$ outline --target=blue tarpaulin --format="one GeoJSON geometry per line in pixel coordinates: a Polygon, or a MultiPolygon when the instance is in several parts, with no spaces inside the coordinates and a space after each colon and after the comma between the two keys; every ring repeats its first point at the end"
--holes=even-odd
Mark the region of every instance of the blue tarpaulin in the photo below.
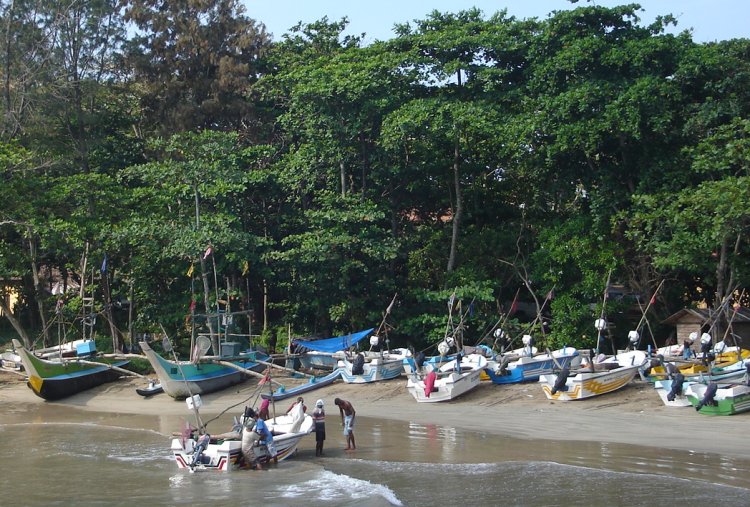
{"type": "Polygon", "coordinates": [[[297,346],[312,351],[332,353],[348,349],[364,338],[372,332],[375,328],[371,328],[366,330],[351,334],[324,339],[309,341],[295,339],[291,342],[297,346]]]}

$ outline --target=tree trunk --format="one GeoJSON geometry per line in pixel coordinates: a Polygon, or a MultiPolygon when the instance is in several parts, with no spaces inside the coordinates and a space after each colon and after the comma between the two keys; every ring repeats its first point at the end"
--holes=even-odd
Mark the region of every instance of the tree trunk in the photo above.
{"type": "MultiPolygon", "coordinates": [[[[213,313],[210,305],[210,301],[209,297],[210,291],[208,274],[205,261],[206,255],[201,253],[200,258],[201,275],[203,286],[203,295],[206,318],[214,355],[220,356],[221,352],[219,346],[218,334],[216,333],[211,315],[213,313]]],[[[196,223],[196,232],[200,227],[199,192],[196,184],[194,184],[195,215],[196,223]]]]}
{"type": "Polygon", "coordinates": [[[346,174],[345,165],[343,161],[343,160],[339,163],[340,169],[341,191],[342,198],[346,196],[346,174]]]}
{"type": "Polygon", "coordinates": [[[25,331],[22,327],[20,321],[13,314],[9,305],[7,305],[4,297],[0,297],[0,308],[4,314],[15,330],[21,338],[23,342],[25,347],[29,350],[33,350],[33,345],[29,337],[25,331]]]}
{"type": "Polygon", "coordinates": [[[457,256],[457,246],[460,229],[460,224],[462,213],[462,194],[460,186],[460,159],[459,138],[457,134],[455,141],[454,148],[453,173],[453,177],[455,196],[455,207],[452,219],[452,233],[450,253],[446,272],[450,273],[454,270],[457,256]]]}
{"type": "Polygon", "coordinates": [[[34,289],[34,296],[36,301],[41,323],[43,335],[43,347],[49,346],[49,335],[47,327],[46,314],[44,307],[44,303],[41,290],[38,269],[36,262],[37,257],[35,240],[32,231],[28,229],[29,239],[29,249],[31,261],[31,267],[34,289]]]}

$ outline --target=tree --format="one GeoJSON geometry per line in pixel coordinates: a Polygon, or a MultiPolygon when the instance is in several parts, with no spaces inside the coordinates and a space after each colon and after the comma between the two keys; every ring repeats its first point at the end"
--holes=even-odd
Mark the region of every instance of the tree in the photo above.
{"type": "Polygon", "coordinates": [[[184,0],[176,1],[154,0],[135,0],[129,3],[124,19],[134,23],[139,30],[128,46],[127,61],[134,80],[143,90],[142,103],[145,114],[150,123],[163,133],[172,133],[199,128],[219,130],[253,130],[255,126],[252,104],[244,98],[252,83],[259,75],[258,59],[266,49],[270,41],[264,26],[245,16],[244,9],[238,0],[184,0]]]}

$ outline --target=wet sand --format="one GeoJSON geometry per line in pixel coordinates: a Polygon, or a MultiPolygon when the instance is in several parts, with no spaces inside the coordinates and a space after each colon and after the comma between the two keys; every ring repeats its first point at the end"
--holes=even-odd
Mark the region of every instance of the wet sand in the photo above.
{"type": "MultiPolygon", "coordinates": [[[[446,428],[529,440],[568,441],[600,445],[604,443],[645,446],[657,449],[670,449],[700,453],[714,453],[741,459],[750,459],[750,446],[745,445],[750,413],[726,417],[712,417],[699,414],[692,408],[665,407],[650,384],[636,381],[620,391],[591,399],[573,402],[554,402],[547,400],[539,384],[533,383],[497,386],[485,381],[478,388],[458,399],[447,403],[418,404],[406,390],[406,378],[359,386],[339,382],[306,394],[305,399],[310,410],[318,398],[325,400],[327,413],[328,448],[340,447],[339,414],[333,401],[337,396],[353,403],[358,416],[419,424],[442,432],[446,428]]],[[[142,379],[122,379],[56,402],[47,402],[34,395],[21,376],[0,370],[0,403],[4,412],[17,411],[20,417],[26,412],[80,414],[76,419],[107,423],[116,421],[128,427],[137,427],[140,422],[151,421],[157,431],[167,435],[179,428],[180,421],[193,419],[184,401],[177,401],[164,394],[143,399],[134,388],[146,386],[142,379]]],[[[200,412],[204,422],[219,416],[213,427],[226,425],[247,404],[257,406],[260,387],[254,379],[219,392],[203,395],[200,412]]],[[[278,375],[275,379],[289,388],[305,381],[278,375]]],[[[283,400],[276,405],[277,412],[284,412],[293,400],[283,400]]]]}

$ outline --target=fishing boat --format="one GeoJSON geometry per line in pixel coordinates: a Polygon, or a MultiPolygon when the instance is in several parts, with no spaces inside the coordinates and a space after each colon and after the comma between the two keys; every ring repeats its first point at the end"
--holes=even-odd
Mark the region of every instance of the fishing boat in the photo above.
{"type": "MultiPolygon", "coordinates": [[[[653,374],[649,376],[641,375],[646,380],[653,380],[656,391],[665,406],[676,407],[683,407],[692,406],[686,395],[687,389],[693,383],[707,384],[711,382],[732,382],[737,381],[747,375],[750,368],[750,362],[744,361],[739,361],[722,368],[712,368],[710,373],[699,373],[685,376],[674,364],[668,363],[663,364],[669,373],[658,375],[653,374]]],[[[656,358],[657,364],[662,362],[662,358],[656,358]]]]}
{"type": "Polygon", "coordinates": [[[580,356],[578,350],[572,347],[564,347],[555,351],[534,355],[524,355],[515,359],[511,355],[498,360],[489,361],[485,370],[491,381],[496,384],[507,384],[538,380],[541,374],[551,374],[555,368],[560,369],[565,367],[574,368],[580,364],[580,356]]]}
{"type": "Polygon", "coordinates": [[[265,353],[253,350],[217,356],[203,356],[194,361],[174,360],[166,359],[152,349],[147,342],[141,341],[140,346],[154,371],[164,392],[176,399],[182,399],[198,394],[204,394],[221,390],[241,382],[247,377],[246,371],[261,373],[267,366],[267,361],[270,357],[265,353]]]}
{"type": "Polygon", "coordinates": [[[23,370],[23,363],[20,355],[13,350],[10,349],[3,352],[0,356],[0,366],[5,369],[19,372],[23,370]]]}
{"type": "Polygon", "coordinates": [[[302,367],[307,369],[328,370],[332,370],[338,367],[338,361],[344,359],[347,351],[356,346],[359,342],[370,334],[375,328],[365,330],[350,334],[328,338],[315,340],[293,339],[292,343],[300,353],[299,358],[302,367]]]}
{"type": "Polygon", "coordinates": [[[471,354],[445,364],[436,369],[431,371],[424,377],[416,373],[411,374],[407,381],[407,389],[417,402],[426,403],[448,401],[456,398],[472,390],[480,384],[480,375],[487,365],[487,359],[479,354],[471,354]]]}
{"type": "Polygon", "coordinates": [[[304,413],[302,404],[299,404],[288,414],[267,420],[266,423],[273,435],[273,442],[276,449],[275,457],[269,456],[267,448],[258,444],[260,436],[253,431],[252,424],[243,424],[250,421],[243,417],[231,432],[212,437],[208,434],[198,435],[190,430],[181,436],[172,439],[171,450],[179,469],[188,469],[192,472],[197,471],[228,471],[253,468],[259,463],[266,463],[273,458],[277,461],[282,461],[294,455],[301,440],[312,432],[314,425],[312,417],[304,413]]]}
{"type": "Polygon", "coordinates": [[[335,369],[334,371],[324,376],[317,377],[313,376],[309,378],[307,382],[293,388],[287,389],[282,386],[272,393],[262,393],[261,398],[268,399],[275,401],[279,401],[300,395],[331,384],[340,377],[341,372],[339,369],[335,369]]]}
{"type": "Polygon", "coordinates": [[[744,412],[750,411],[750,387],[745,383],[726,383],[710,382],[707,384],[696,383],[689,385],[685,394],[692,405],[699,413],[709,415],[732,415],[744,412]]]}
{"type": "Polygon", "coordinates": [[[338,368],[341,377],[344,382],[350,384],[359,384],[368,383],[391,379],[399,377],[403,370],[403,359],[399,357],[391,357],[386,353],[382,353],[375,356],[365,357],[364,353],[359,353],[351,361],[347,358],[338,361],[338,368]]]}
{"type": "Polygon", "coordinates": [[[83,347],[79,349],[86,359],[65,359],[49,360],[40,358],[29,352],[18,340],[14,339],[13,346],[21,358],[23,365],[28,377],[28,385],[37,396],[50,401],[64,398],[117,379],[126,372],[122,369],[130,361],[124,360],[111,360],[94,356],[95,348],[93,341],[85,343],[83,347]]]}
{"type": "Polygon", "coordinates": [[[582,365],[577,372],[564,367],[558,374],[546,374],[540,375],[539,381],[547,398],[551,400],[565,401],[580,400],[589,398],[616,391],[626,386],[634,379],[642,365],[646,362],[646,355],[645,351],[636,350],[621,353],[599,362],[593,360],[586,366],[582,365]]]}

